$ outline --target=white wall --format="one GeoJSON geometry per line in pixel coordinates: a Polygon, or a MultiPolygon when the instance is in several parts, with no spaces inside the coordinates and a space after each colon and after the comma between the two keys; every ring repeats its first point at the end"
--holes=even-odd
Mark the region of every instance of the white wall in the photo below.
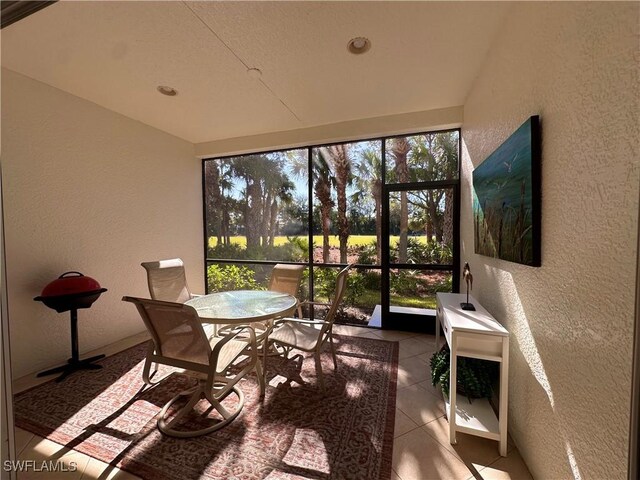
{"type": "Polygon", "coordinates": [[[2,75],[2,158],[10,321],[14,378],[66,361],[70,354],[69,314],[56,312],[33,300],[47,283],[67,270],[77,270],[98,280],[108,291],[88,310],[79,310],[80,353],[97,348],[143,330],[142,322],[132,306],[121,301],[123,295],[148,296],[145,273],[139,262],[181,256],[186,263],[189,285],[194,292],[204,291],[203,272],[201,162],[195,158],[192,144],[66,93],[3,68],[2,75]]]}
{"type": "Polygon", "coordinates": [[[639,176],[638,171],[639,112],[638,65],[639,4],[531,2],[514,5],[465,103],[463,131],[462,260],[470,263],[474,277],[474,295],[511,333],[509,430],[535,478],[594,478],[626,479],[629,418],[639,176]],[[539,113],[542,126],[542,268],[532,268],[474,254],[471,185],[471,172],[528,117],[539,113]]]}
{"type": "Polygon", "coordinates": [[[300,147],[319,144],[368,139],[376,137],[403,134],[409,132],[420,132],[430,130],[456,128],[461,126],[463,118],[463,106],[458,106],[434,110],[405,113],[380,117],[360,119],[312,127],[232,138],[195,144],[195,152],[198,157],[203,158],[260,151],[300,147]]]}

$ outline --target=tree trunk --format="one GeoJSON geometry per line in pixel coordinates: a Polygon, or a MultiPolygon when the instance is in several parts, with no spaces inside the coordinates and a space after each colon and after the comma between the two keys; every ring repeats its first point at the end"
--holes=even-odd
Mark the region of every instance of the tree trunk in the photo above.
{"type": "Polygon", "coordinates": [[[347,255],[349,231],[349,223],[347,215],[347,207],[346,190],[350,174],[350,165],[347,152],[345,145],[342,144],[329,147],[329,151],[332,158],[335,172],[337,200],[338,226],[338,232],[340,247],[340,263],[347,263],[347,255]]]}
{"type": "Polygon", "coordinates": [[[430,216],[432,226],[436,241],[441,244],[442,238],[443,232],[441,224],[441,220],[438,215],[437,202],[432,198],[428,205],[429,209],[429,218],[430,216]]]}
{"type": "Polygon", "coordinates": [[[245,205],[245,210],[244,214],[245,222],[245,235],[247,244],[247,248],[259,246],[260,242],[260,235],[261,197],[261,186],[259,182],[255,181],[249,182],[248,180],[246,189],[247,197],[247,201],[245,205]]]}
{"type": "Polygon", "coordinates": [[[376,234],[376,248],[377,264],[381,264],[382,260],[381,256],[382,248],[381,242],[382,232],[382,186],[381,182],[379,179],[374,182],[373,189],[373,194],[375,202],[375,212],[376,234]]]}
{"type": "Polygon", "coordinates": [[[401,207],[400,210],[400,233],[399,244],[398,263],[407,263],[408,255],[407,256],[408,244],[408,204],[407,193],[403,191],[404,192],[400,192],[401,207]]]}
{"type": "Polygon", "coordinates": [[[315,188],[315,193],[320,205],[321,222],[323,238],[323,263],[329,263],[329,251],[330,217],[333,204],[331,197],[331,192],[329,180],[326,175],[318,172],[315,188]]]}
{"type": "Polygon", "coordinates": [[[265,246],[269,245],[270,231],[271,215],[271,211],[273,199],[272,191],[268,191],[262,200],[261,209],[261,216],[262,220],[261,225],[261,244],[265,246]]]}
{"type": "MultiPolygon", "coordinates": [[[[405,183],[409,181],[409,171],[407,161],[407,156],[410,149],[410,144],[406,138],[402,137],[400,138],[395,138],[392,145],[392,154],[395,160],[395,167],[398,183],[405,183]]],[[[408,235],[408,204],[407,193],[403,191],[400,195],[401,208],[400,209],[400,233],[398,259],[399,263],[407,263],[408,235]]]]}
{"type": "Polygon", "coordinates": [[[448,188],[445,192],[445,203],[443,224],[443,243],[452,246],[453,244],[453,191],[448,188]]]}
{"type": "Polygon", "coordinates": [[[222,197],[220,187],[220,174],[218,166],[215,162],[206,162],[205,178],[207,215],[209,219],[207,223],[207,243],[210,236],[216,235],[217,240],[217,244],[221,244],[221,235],[222,217],[220,214],[220,209],[222,202],[222,197]]]}
{"type": "Polygon", "coordinates": [[[222,238],[224,244],[230,244],[230,236],[229,232],[230,228],[230,216],[227,205],[225,200],[223,205],[223,209],[222,216],[223,219],[222,224],[222,238]]]}
{"type": "Polygon", "coordinates": [[[277,201],[278,200],[274,199],[271,205],[270,215],[269,232],[269,246],[275,246],[275,237],[277,233],[277,229],[278,225],[277,223],[278,211],[279,210],[277,201]]]}

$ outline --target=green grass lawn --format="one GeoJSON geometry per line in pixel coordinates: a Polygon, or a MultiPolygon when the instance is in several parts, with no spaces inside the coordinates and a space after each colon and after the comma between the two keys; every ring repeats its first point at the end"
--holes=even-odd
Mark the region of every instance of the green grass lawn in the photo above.
{"type": "MultiPolygon", "coordinates": [[[[376,239],[376,235],[349,235],[348,244],[349,247],[370,245],[374,243],[376,239]]],[[[246,248],[246,238],[243,236],[231,236],[231,242],[246,248]]],[[[331,247],[339,248],[339,239],[337,235],[329,236],[329,243],[331,247]]],[[[275,246],[280,246],[286,244],[289,239],[285,236],[277,236],[275,239],[275,246]]],[[[323,239],[322,235],[313,235],[313,242],[315,246],[321,246],[323,243],[323,239]]],[[[209,247],[214,248],[217,244],[217,237],[209,237],[209,247]]],[[[392,245],[398,244],[399,236],[391,236],[390,240],[392,245]]],[[[426,237],[422,235],[423,236],[412,237],[426,243],[426,237]]],[[[306,240],[308,236],[300,236],[296,237],[306,240]]]]}

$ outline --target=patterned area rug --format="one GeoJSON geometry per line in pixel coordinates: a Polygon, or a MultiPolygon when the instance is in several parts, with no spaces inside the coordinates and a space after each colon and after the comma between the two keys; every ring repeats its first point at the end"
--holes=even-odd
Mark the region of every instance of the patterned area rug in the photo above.
{"type": "MultiPolygon", "coordinates": [[[[222,429],[202,437],[183,439],[167,437],[157,430],[155,417],[166,402],[179,391],[190,385],[188,378],[175,372],[155,388],[143,390],[141,374],[147,343],[142,344],[103,360],[103,370],[77,372],[58,385],[53,381],[16,395],[14,408],[17,426],[149,480],[172,479],[358,479],[390,479],[391,472],[398,352],[398,342],[335,335],[339,369],[334,373],[330,351],[323,353],[322,363],[326,387],[324,395],[317,389],[313,356],[293,356],[288,360],[271,356],[267,362],[268,384],[265,399],[260,401],[257,380],[253,375],[241,381],[240,386],[245,395],[245,406],[239,417],[222,429]]],[[[232,394],[226,401],[233,402],[236,398],[232,394]]]]}

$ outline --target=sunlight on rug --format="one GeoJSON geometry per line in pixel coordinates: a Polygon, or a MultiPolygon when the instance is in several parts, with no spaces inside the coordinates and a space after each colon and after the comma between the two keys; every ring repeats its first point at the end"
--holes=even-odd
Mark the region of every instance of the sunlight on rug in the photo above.
{"type": "Polygon", "coordinates": [[[313,357],[298,356],[288,360],[272,356],[267,361],[268,383],[265,399],[260,400],[257,379],[253,375],[239,383],[247,401],[240,416],[229,425],[209,435],[188,439],[166,437],[157,430],[155,417],[169,398],[190,385],[187,377],[174,373],[155,388],[144,389],[141,374],[147,343],[142,344],[103,360],[104,369],[97,371],[80,371],[59,384],[52,381],[15,396],[15,425],[149,480],[226,479],[273,479],[296,478],[327,479],[390,479],[391,473],[398,353],[398,343],[335,334],[339,368],[335,373],[329,350],[323,354],[322,363],[326,386],[324,395],[317,387],[313,357]]]}

